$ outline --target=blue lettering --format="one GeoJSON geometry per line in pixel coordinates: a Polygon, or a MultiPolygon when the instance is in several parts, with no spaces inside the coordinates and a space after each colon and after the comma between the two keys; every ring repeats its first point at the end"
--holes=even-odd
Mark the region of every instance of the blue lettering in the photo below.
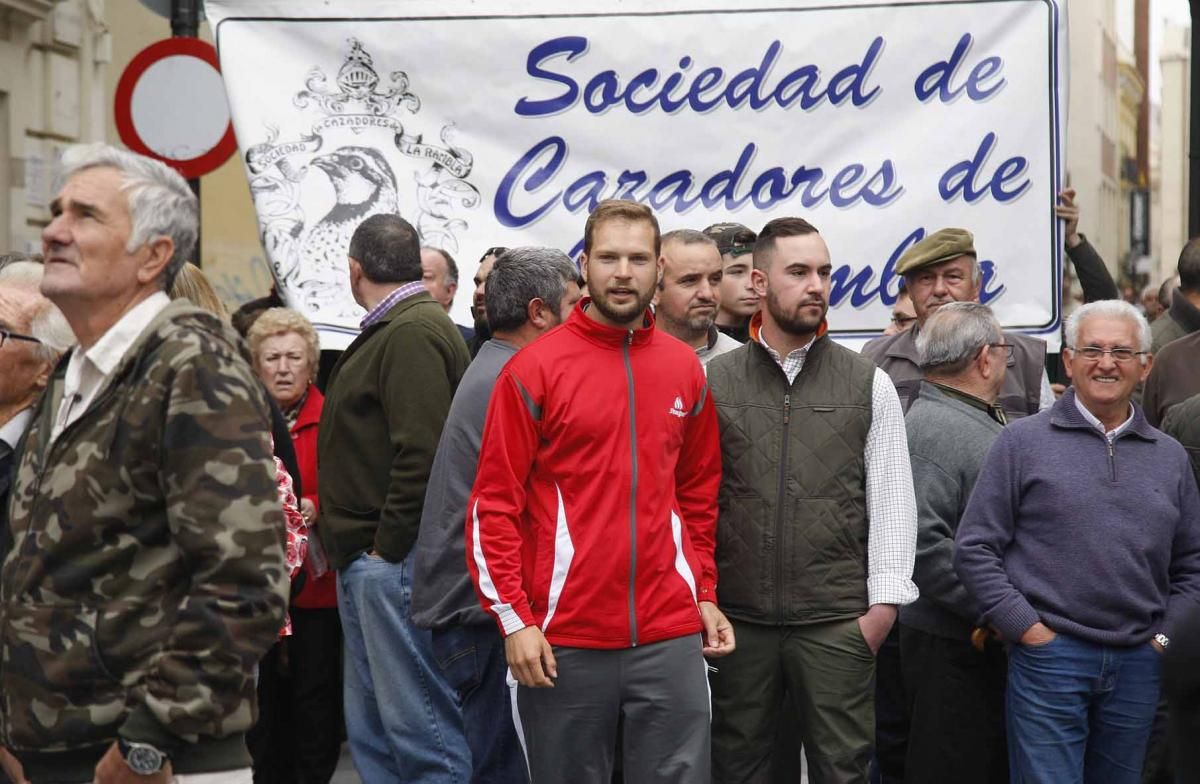
{"type": "Polygon", "coordinates": [[[619,175],[617,185],[616,193],[613,198],[624,200],[641,201],[636,192],[646,183],[648,178],[644,171],[630,171],[626,170],[619,175]]]}
{"type": "Polygon", "coordinates": [[[595,171],[585,175],[569,185],[564,192],[562,201],[567,210],[574,213],[585,207],[591,212],[603,198],[603,194],[607,184],[607,178],[603,172],[595,171]]]}
{"type": "Polygon", "coordinates": [[[518,183],[523,179],[522,190],[531,194],[548,182],[561,168],[567,156],[567,144],[561,137],[551,136],[537,143],[518,160],[503,177],[497,189],[493,207],[496,216],[501,225],[514,228],[527,226],[537,221],[552,209],[559,197],[557,193],[531,212],[519,216],[513,212],[512,197],[518,183]],[[531,169],[533,163],[546,152],[550,152],[550,160],[540,167],[531,169]],[[527,174],[526,169],[532,170],[527,174]]]}
{"type": "Polygon", "coordinates": [[[983,84],[986,80],[999,74],[1003,65],[1002,59],[995,56],[987,57],[973,67],[965,83],[955,88],[953,80],[973,44],[972,34],[966,33],[959,39],[949,59],[937,61],[919,74],[914,85],[914,91],[917,98],[923,102],[928,101],[935,93],[943,104],[953,102],[965,90],[970,100],[983,101],[1005,86],[1006,80],[1002,78],[990,85],[983,84]]]}
{"type": "Polygon", "coordinates": [[[755,144],[751,143],[745,146],[733,168],[721,171],[709,178],[701,188],[700,198],[704,206],[709,209],[722,205],[727,211],[736,211],[745,203],[749,196],[738,197],[736,193],[747,168],[757,149],[755,144]]]}
{"type": "Polygon", "coordinates": [[[989,180],[980,185],[979,180],[987,160],[996,144],[997,138],[995,132],[989,132],[984,137],[972,158],[952,164],[939,180],[939,193],[944,201],[949,202],[961,195],[967,203],[974,203],[990,192],[995,200],[1001,203],[1013,200],[1022,194],[1031,184],[1028,178],[1006,189],[1005,185],[1022,176],[1029,164],[1023,156],[1014,156],[1005,160],[996,170],[989,180]]]}
{"type": "Polygon", "coordinates": [[[848,207],[857,200],[858,194],[846,195],[844,189],[851,187],[865,174],[865,167],[857,163],[846,167],[837,173],[834,177],[829,190],[830,203],[834,206],[840,208],[848,207]]]}
{"type": "Polygon", "coordinates": [[[581,36],[565,36],[546,41],[533,48],[528,55],[526,69],[528,74],[535,79],[542,79],[562,85],[565,91],[553,98],[537,100],[526,97],[519,99],[514,107],[517,115],[529,117],[551,115],[567,109],[575,103],[579,95],[579,89],[575,81],[568,77],[544,69],[540,66],[545,60],[565,54],[568,62],[574,61],[588,49],[588,40],[581,36]]]}
{"type": "Polygon", "coordinates": [[[718,95],[710,100],[704,99],[703,93],[710,90],[714,87],[718,86],[724,74],[720,68],[708,68],[700,72],[688,93],[688,101],[692,109],[697,112],[702,113],[709,111],[719,103],[722,96],[718,95]]]}
{"type": "Polygon", "coordinates": [[[789,108],[797,99],[801,99],[801,108],[807,109],[819,102],[811,97],[812,92],[819,83],[820,73],[816,66],[808,65],[794,70],[785,76],[777,87],[774,95],[777,102],[782,108],[789,108]]]}
{"type": "Polygon", "coordinates": [[[1000,282],[994,261],[986,260],[980,262],[982,277],[980,300],[982,304],[988,305],[1003,294],[1006,289],[1005,285],[1000,282]]]}
{"type": "Polygon", "coordinates": [[[584,104],[588,111],[594,114],[602,113],[620,100],[620,87],[616,72],[612,70],[607,70],[599,73],[589,81],[584,91],[584,104]],[[599,92],[599,99],[595,98],[599,92]]]}
{"type": "Polygon", "coordinates": [[[806,208],[810,208],[819,204],[824,200],[828,192],[816,190],[824,178],[824,170],[820,167],[809,168],[801,165],[793,174],[791,178],[792,185],[797,187],[802,183],[807,184],[801,199],[801,204],[806,208]]]}
{"type": "Polygon", "coordinates": [[[832,104],[840,105],[849,94],[853,106],[860,107],[871,102],[882,89],[877,85],[865,94],[862,89],[866,80],[873,69],[884,44],[884,39],[878,35],[867,50],[861,63],[849,65],[834,75],[829,84],[828,95],[832,104]]]}
{"type": "Polygon", "coordinates": [[[699,198],[687,196],[693,184],[692,172],[685,170],[679,170],[669,174],[660,181],[651,189],[647,201],[654,210],[663,210],[674,201],[673,210],[677,213],[683,213],[695,206],[699,198]]]}
{"type": "Polygon", "coordinates": [[[879,207],[885,206],[900,196],[903,192],[904,188],[898,185],[894,165],[890,159],[885,159],[878,170],[868,180],[859,194],[865,203],[879,207]]]}
{"type": "Polygon", "coordinates": [[[636,114],[641,114],[653,108],[656,98],[652,95],[644,102],[638,103],[634,96],[635,91],[645,88],[649,89],[657,82],[659,73],[656,69],[648,69],[635,76],[628,86],[626,93],[626,102],[632,112],[636,114]]]}
{"type": "Polygon", "coordinates": [[[758,111],[768,104],[770,98],[761,94],[762,83],[773,67],[782,47],[779,41],[775,40],[768,47],[759,66],[744,70],[732,78],[725,91],[726,102],[732,108],[738,108],[749,99],[751,109],[758,111]]]}
{"type": "Polygon", "coordinates": [[[692,59],[688,56],[684,56],[679,62],[680,72],[673,73],[665,80],[662,90],[659,95],[660,104],[665,112],[672,113],[676,111],[686,103],[686,95],[681,97],[673,97],[672,93],[683,81],[684,77],[682,72],[691,67],[692,59]]]}

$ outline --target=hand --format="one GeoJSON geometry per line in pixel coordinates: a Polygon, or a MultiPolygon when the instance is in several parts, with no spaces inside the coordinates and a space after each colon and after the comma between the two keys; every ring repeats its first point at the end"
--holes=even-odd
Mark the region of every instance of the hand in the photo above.
{"type": "Polygon", "coordinates": [[[1066,385],[1057,383],[1052,383],[1051,388],[1056,398],[1061,398],[1066,390],[1066,385]]]}
{"type": "Polygon", "coordinates": [[[1079,209],[1074,203],[1076,192],[1074,188],[1066,188],[1059,194],[1059,198],[1062,203],[1055,207],[1056,216],[1065,221],[1064,236],[1067,248],[1074,248],[1083,242],[1078,233],[1079,209]]]}
{"type": "Polygon", "coordinates": [[[114,742],[97,765],[94,778],[93,784],[169,784],[173,779],[172,769],[169,762],[157,773],[145,776],[137,774],[128,766],[120,752],[118,744],[114,742]]]}
{"type": "Polygon", "coordinates": [[[1026,630],[1021,637],[1019,643],[1024,646],[1031,646],[1035,647],[1047,644],[1056,638],[1057,634],[1043,623],[1037,622],[1026,630]]]}
{"type": "Polygon", "coordinates": [[[704,640],[703,655],[714,658],[724,656],[732,652],[735,648],[734,632],[731,624],[726,617],[713,602],[701,601],[699,607],[704,627],[704,640]]]}
{"type": "Polygon", "coordinates": [[[310,527],[315,526],[316,520],[316,507],[312,500],[307,498],[301,498],[299,505],[301,515],[306,525],[310,527]]]}
{"type": "Polygon", "coordinates": [[[24,776],[23,767],[20,762],[5,747],[0,747],[0,768],[9,779],[16,784],[29,784],[28,779],[24,776]]]}
{"type": "Polygon", "coordinates": [[[898,611],[895,605],[883,604],[877,604],[871,606],[866,613],[857,619],[858,624],[863,637],[873,654],[877,653],[890,631],[896,619],[898,611]]]}
{"type": "Polygon", "coordinates": [[[553,688],[554,684],[552,679],[557,677],[556,661],[551,647],[537,626],[528,626],[510,635],[505,640],[506,659],[513,675],[521,685],[532,688],[553,688]]]}

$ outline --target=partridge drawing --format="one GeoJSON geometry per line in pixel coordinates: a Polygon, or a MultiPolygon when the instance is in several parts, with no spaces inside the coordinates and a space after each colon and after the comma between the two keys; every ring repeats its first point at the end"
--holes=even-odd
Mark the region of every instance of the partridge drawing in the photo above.
{"type": "Polygon", "coordinates": [[[356,146],[345,146],[313,159],[311,165],[321,170],[329,177],[336,194],[336,203],[309,231],[302,248],[302,258],[310,267],[312,277],[342,289],[343,294],[348,293],[348,275],[346,261],[350,240],[357,226],[366,218],[379,213],[399,213],[399,207],[395,177],[386,159],[375,149],[356,146]]]}

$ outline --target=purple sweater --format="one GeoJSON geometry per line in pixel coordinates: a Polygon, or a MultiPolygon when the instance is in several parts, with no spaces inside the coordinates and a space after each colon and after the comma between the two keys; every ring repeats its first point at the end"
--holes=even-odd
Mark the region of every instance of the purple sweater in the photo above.
{"type": "Polygon", "coordinates": [[[987,455],[956,535],[955,567],[964,585],[976,598],[985,615],[1007,640],[1015,641],[1038,620],[1055,630],[1101,644],[1128,646],[1144,643],[1160,630],[1170,636],[1171,624],[1184,605],[1200,600],[1200,497],[1186,454],[1179,443],[1147,424],[1140,407],[1136,407],[1133,422],[1109,445],[1105,436],[1083,418],[1070,390],[1050,410],[1012,423],[1002,431],[987,455]]]}

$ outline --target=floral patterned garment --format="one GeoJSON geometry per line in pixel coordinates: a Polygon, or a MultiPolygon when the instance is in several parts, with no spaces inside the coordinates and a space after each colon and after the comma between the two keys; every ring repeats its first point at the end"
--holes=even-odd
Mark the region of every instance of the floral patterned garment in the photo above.
{"type": "MultiPolygon", "coordinates": [[[[290,578],[294,578],[301,568],[306,556],[308,547],[308,529],[302,517],[294,491],[292,478],[278,457],[275,457],[278,496],[285,515],[287,536],[286,543],[286,562],[290,578]]],[[[291,636],[292,632],[290,613],[285,619],[284,626],[280,633],[281,637],[291,636]]]]}

